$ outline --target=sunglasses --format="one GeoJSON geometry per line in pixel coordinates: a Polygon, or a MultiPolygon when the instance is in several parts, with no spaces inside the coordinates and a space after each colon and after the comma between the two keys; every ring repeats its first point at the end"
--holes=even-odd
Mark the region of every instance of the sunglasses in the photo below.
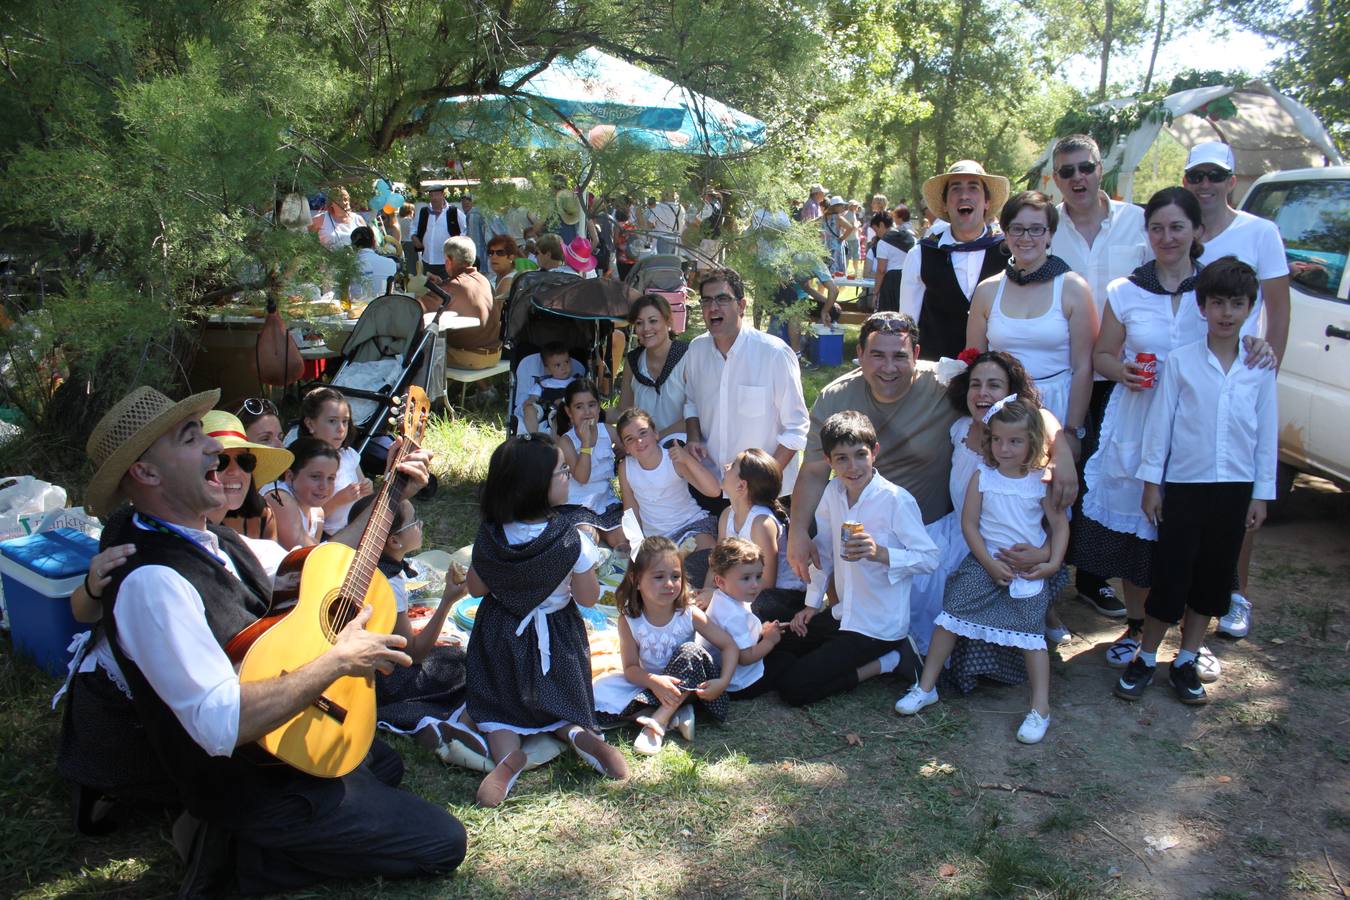
{"type": "Polygon", "coordinates": [[[1193,185],[1198,185],[1207,180],[1211,183],[1216,184],[1220,184],[1226,181],[1230,178],[1232,173],[1218,169],[1207,169],[1205,170],[1194,170],[1185,172],[1185,178],[1187,182],[1193,185]]]}
{"type": "Polygon", "coordinates": [[[909,319],[893,313],[882,313],[871,316],[864,322],[864,327],[870,333],[909,334],[913,331],[914,323],[909,319]]]}
{"type": "Polygon", "coordinates": [[[499,247],[488,251],[489,256],[510,257],[514,255],[509,249],[499,247]]]}
{"type": "Polygon", "coordinates": [[[1083,175],[1090,175],[1096,171],[1099,166],[1099,163],[1088,161],[1084,161],[1076,164],[1066,164],[1061,166],[1056,170],[1056,174],[1062,179],[1070,179],[1076,172],[1083,175]]]}
{"type": "Polygon", "coordinates": [[[257,466],[257,457],[251,453],[246,452],[236,455],[231,455],[227,453],[218,454],[217,472],[222,472],[229,468],[231,462],[235,462],[244,473],[251,474],[257,466]]]}
{"type": "Polygon", "coordinates": [[[264,398],[247,398],[242,405],[239,411],[254,417],[259,417],[265,415],[277,416],[279,419],[279,413],[277,408],[271,401],[264,398]]]}

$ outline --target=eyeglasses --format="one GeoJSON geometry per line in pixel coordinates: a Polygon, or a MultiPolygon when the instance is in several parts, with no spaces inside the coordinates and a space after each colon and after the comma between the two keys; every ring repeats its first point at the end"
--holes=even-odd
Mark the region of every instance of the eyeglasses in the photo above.
{"type": "Polygon", "coordinates": [[[218,454],[217,472],[222,472],[228,469],[232,461],[246,474],[251,473],[255,470],[257,463],[257,458],[253,453],[245,452],[234,455],[224,453],[218,454]]]}
{"type": "Polygon", "coordinates": [[[397,529],[391,532],[390,536],[395,536],[400,534],[415,527],[420,528],[424,525],[424,521],[422,518],[418,517],[409,522],[406,523],[397,529]]]}
{"type": "Polygon", "coordinates": [[[1219,169],[1198,169],[1185,172],[1185,178],[1187,182],[1193,185],[1198,185],[1207,180],[1211,183],[1218,184],[1225,182],[1230,178],[1232,173],[1219,169]]]}
{"type": "Polygon", "coordinates": [[[570,466],[566,464],[562,464],[553,474],[555,478],[561,476],[565,478],[571,478],[571,471],[570,466]]]}
{"type": "Polygon", "coordinates": [[[701,296],[699,302],[701,307],[720,306],[727,306],[735,304],[739,301],[732,295],[723,293],[711,297],[701,296]]]}
{"type": "Polygon", "coordinates": [[[1017,238],[1025,236],[1040,237],[1045,235],[1048,231],[1048,226],[1041,224],[1029,225],[1031,226],[1015,225],[1011,225],[1007,230],[1007,234],[1012,237],[1017,238]]]}
{"type": "Polygon", "coordinates": [[[1092,175],[1097,169],[1100,163],[1088,161],[1084,161],[1076,164],[1066,164],[1061,166],[1056,170],[1056,174],[1062,179],[1070,179],[1076,172],[1084,175],[1092,175]]]}
{"type": "Polygon", "coordinates": [[[270,400],[263,398],[249,398],[245,400],[240,408],[240,412],[247,414],[253,417],[259,417],[265,415],[277,416],[279,419],[279,413],[277,408],[270,400]]]}
{"type": "Polygon", "coordinates": [[[489,256],[510,257],[514,255],[510,250],[504,247],[499,247],[488,251],[489,256]]]}

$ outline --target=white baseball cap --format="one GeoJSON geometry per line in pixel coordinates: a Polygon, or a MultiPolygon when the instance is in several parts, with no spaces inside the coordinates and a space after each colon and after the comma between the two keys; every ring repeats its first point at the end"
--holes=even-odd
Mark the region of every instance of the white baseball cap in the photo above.
{"type": "Polygon", "coordinates": [[[1205,141],[1197,144],[1191,148],[1185,167],[1187,171],[1201,165],[1213,165],[1231,173],[1235,171],[1234,159],[1231,147],[1225,143],[1217,141],[1205,141]]]}

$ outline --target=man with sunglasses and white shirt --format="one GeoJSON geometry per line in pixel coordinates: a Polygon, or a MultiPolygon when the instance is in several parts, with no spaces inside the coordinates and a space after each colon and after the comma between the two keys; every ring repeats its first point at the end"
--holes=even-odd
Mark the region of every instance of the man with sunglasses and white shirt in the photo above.
{"type": "MultiPolygon", "coordinates": [[[[1112,199],[1101,188],[1103,166],[1100,150],[1094,138],[1084,134],[1073,134],[1059,139],[1052,152],[1052,172],[1055,185],[1064,198],[1058,208],[1061,223],[1053,238],[1053,252],[1089,283],[1100,321],[1106,301],[1106,287],[1114,279],[1127,276],[1151,257],[1142,208],[1112,199]]],[[[1082,448],[1079,465],[1095,452],[1101,424],[1114,383],[1095,374],[1087,416],[1079,436],[1082,448]]],[[[1116,619],[1125,616],[1125,606],[1105,579],[1078,568],[1075,586],[1079,596],[1102,614],[1116,619]]]]}
{"type": "Polygon", "coordinates": [[[783,472],[782,495],[791,495],[800,464],[800,451],[805,448],[810,421],[802,390],[798,360],[787,344],[744,323],[745,295],[740,275],[733,269],[721,268],[708,270],[700,283],[700,303],[707,331],[691,341],[684,370],[687,399],[685,410],[689,452],[699,461],[712,465],[719,474],[742,451],[756,446],[774,456],[783,472]]]}

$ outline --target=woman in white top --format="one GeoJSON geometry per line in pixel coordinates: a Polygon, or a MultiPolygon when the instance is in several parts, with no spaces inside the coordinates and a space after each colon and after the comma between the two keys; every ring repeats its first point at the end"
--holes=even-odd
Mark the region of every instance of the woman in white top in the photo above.
{"type": "Polygon", "coordinates": [[[1012,197],[1004,206],[999,221],[1012,256],[1006,271],[982,281],[973,296],[967,327],[966,344],[976,349],[1006,351],[1018,359],[1036,384],[1043,404],[1065,427],[1076,457],[1079,453],[1092,387],[1092,353],[1098,330],[1098,318],[1087,282],[1048,250],[1058,223],[1058,211],[1050,198],[1038,191],[1024,191],[1012,197]]]}
{"type": "MultiPolygon", "coordinates": [[[[1074,524],[1069,560],[1104,578],[1121,576],[1125,590],[1127,631],[1107,652],[1108,665],[1126,666],[1137,649],[1158,529],[1141,511],[1143,484],[1135,475],[1140,465],[1142,428],[1163,374],[1163,364],[1173,349],[1204,339],[1208,327],[1194,299],[1194,284],[1200,268],[1202,221],[1199,205],[1190,193],[1176,186],[1156,192],[1145,207],[1146,229],[1155,257],[1126,278],[1111,281],[1093,359],[1097,372],[1120,385],[1113,392],[1103,420],[1098,449],[1084,465],[1083,520],[1074,524]],[[1151,373],[1138,360],[1139,354],[1150,354],[1157,360],[1151,373]]],[[[1253,365],[1265,357],[1268,344],[1250,335],[1256,323],[1251,317],[1243,327],[1246,364],[1253,365]]]]}
{"type": "Polygon", "coordinates": [[[688,413],[684,380],[685,356],[689,345],[674,340],[672,310],[666,298],[657,294],[647,294],[634,301],[628,315],[638,346],[627,354],[621,389],[619,409],[642,408],[650,413],[663,441],[671,437],[684,440],[685,420],[688,413]]]}
{"type": "Polygon", "coordinates": [[[357,228],[367,225],[365,220],[351,209],[350,195],[345,188],[339,187],[334,189],[329,197],[325,211],[312,218],[310,230],[318,235],[321,245],[329,249],[342,249],[350,246],[350,234],[357,228]]]}

